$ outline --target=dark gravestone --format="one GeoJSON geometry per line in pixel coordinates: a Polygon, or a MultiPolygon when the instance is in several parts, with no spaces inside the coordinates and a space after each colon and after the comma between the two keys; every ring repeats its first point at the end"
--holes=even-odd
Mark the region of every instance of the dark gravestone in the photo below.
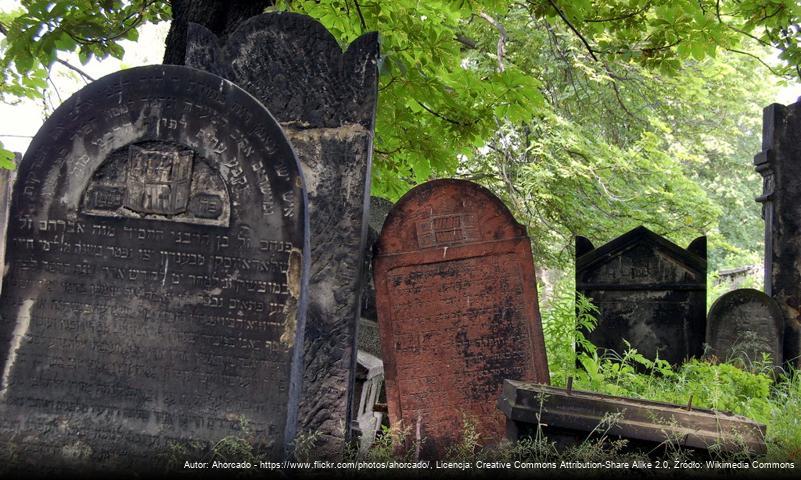
{"type": "Polygon", "coordinates": [[[801,133],[801,102],[787,106],[773,104],[766,108],[763,115],[763,127],[762,152],[755,156],[754,162],[757,170],[763,177],[763,194],[755,200],[763,204],[763,216],[765,223],[765,278],[764,283],[765,293],[777,300],[784,314],[784,330],[783,349],[784,361],[801,369],[801,241],[801,213],[798,208],[801,203],[801,145],[799,141],[801,133]]]}
{"type": "Polygon", "coordinates": [[[208,446],[228,436],[241,434],[240,421],[246,422],[268,458],[282,458],[295,433],[301,366],[298,342],[302,342],[308,247],[305,195],[296,157],[276,121],[260,103],[232,83],[205,72],[177,66],[150,66],[117,72],[87,86],[61,105],[36,135],[21,165],[11,208],[8,261],[0,305],[0,354],[3,364],[0,398],[0,443],[40,469],[44,463],[87,469],[124,469],[137,473],[154,467],[174,443],[195,442],[208,446]]]}
{"type": "Polygon", "coordinates": [[[577,237],[576,290],[590,298],[600,311],[596,328],[586,335],[591,342],[602,349],[610,349],[622,355],[627,348],[626,341],[646,357],[652,359],[658,357],[676,365],[689,358],[702,355],[706,326],[706,254],[705,237],[698,238],[685,250],[641,226],[596,249],[583,237],[577,237]]]}
{"type": "MultiPolygon", "coordinates": [[[[16,170],[0,169],[0,265],[5,265],[4,261],[6,249],[6,236],[8,224],[12,190],[16,179],[16,170]]],[[[15,153],[15,164],[19,165],[21,158],[20,153],[15,153]]],[[[0,292],[2,291],[0,285],[0,292]]]]}
{"type": "Polygon", "coordinates": [[[321,24],[306,16],[287,13],[254,16],[225,38],[224,45],[203,26],[191,24],[189,28],[186,65],[213,72],[238,84],[263,102],[280,123],[297,152],[308,188],[311,249],[311,270],[305,352],[305,372],[300,414],[300,429],[324,434],[318,442],[318,456],[334,458],[341,455],[348,427],[355,365],[357,325],[361,298],[363,258],[367,232],[366,212],[370,188],[373,128],[377,91],[378,39],[375,33],[366,34],[355,41],[344,54],[335,39],[321,24]]]}
{"type": "Polygon", "coordinates": [[[738,361],[748,368],[761,361],[763,353],[769,354],[774,366],[779,367],[782,362],[782,339],[784,327],[783,313],[775,300],[763,293],[754,289],[739,289],[727,293],[716,300],[708,313],[706,341],[710,349],[708,353],[724,361],[738,361]]]}
{"type": "Polygon", "coordinates": [[[537,301],[536,281],[529,238],[499,199],[486,189],[470,182],[457,180],[434,180],[412,189],[394,207],[387,218],[377,246],[374,269],[390,424],[415,430],[419,421],[422,437],[427,439],[425,455],[441,455],[461,434],[465,417],[476,426],[482,443],[491,444],[504,437],[504,418],[494,407],[505,377],[548,383],[549,375],[537,301]]]}
{"type": "Polygon", "coordinates": [[[674,453],[678,449],[692,449],[702,452],[702,456],[717,458],[722,452],[760,454],[766,453],[765,435],[766,427],[742,416],[711,410],[694,408],[690,405],[679,405],[622,397],[507,380],[503,386],[503,392],[498,401],[498,408],[507,416],[507,436],[512,442],[528,438],[544,438],[549,442],[554,442],[560,450],[568,447],[595,441],[626,440],[623,453],[644,453],[664,459],[666,453],[674,453]]]}
{"type": "Polygon", "coordinates": [[[365,257],[361,313],[358,335],[358,348],[367,352],[377,357],[382,358],[380,347],[375,300],[375,288],[373,278],[373,270],[372,266],[373,252],[384,222],[393,205],[392,202],[379,197],[370,197],[369,226],[367,244],[365,250],[365,257]]]}

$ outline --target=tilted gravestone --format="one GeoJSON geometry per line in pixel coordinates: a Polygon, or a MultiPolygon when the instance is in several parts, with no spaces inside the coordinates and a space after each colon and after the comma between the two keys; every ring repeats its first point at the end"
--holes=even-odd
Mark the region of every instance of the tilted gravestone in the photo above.
{"type": "Polygon", "coordinates": [[[788,106],[773,104],[764,109],[763,118],[762,152],[755,156],[754,161],[757,170],[763,177],[763,194],[755,200],[762,203],[765,228],[764,288],[766,294],[777,300],[784,316],[783,360],[796,368],[801,368],[801,244],[798,240],[801,235],[801,217],[797,208],[801,201],[801,184],[798,180],[801,176],[801,143],[799,139],[801,128],[801,101],[788,106]]]}
{"type": "Polygon", "coordinates": [[[684,249],[643,227],[638,227],[596,249],[587,238],[581,237],[576,238],[576,290],[590,298],[600,311],[596,328],[585,335],[596,346],[623,354],[627,348],[626,341],[649,359],[661,358],[677,365],[689,357],[696,357],[702,355],[706,328],[706,237],[699,237],[684,249]]]}
{"type": "Polygon", "coordinates": [[[311,269],[305,353],[305,371],[300,417],[302,431],[322,433],[317,445],[320,458],[341,456],[348,429],[355,371],[357,326],[361,299],[363,258],[367,232],[367,203],[369,199],[373,129],[377,90],[378,37],[374,32],[360,37],[343,53],[334,37],[318,22],[306,16],[288,13],[274,13],[253,17],[227,36],[224,45],[209,31],[200,25],[190,24],[188,36],[186,65],[213,72],[236,83],[262,101],[281,124],[299,156],[308,188],[311,244],[311,269]]]}
{"type": "Polygon", "coordinates": [[[486,189],[470,182],[458,180],[434,180],[412,189],[394,207],[387,218],[376,249],[374,272],[390,424],[412,429],[413,439],[419,422],[422,437],[427,438],[426,455],[440,455],[461,435],[465,418],[475,425],[483,443],[493,443],[504,436],[504,417],[494,407],[505,377],[548,383],[549,375],[537,301],[536,281],[529,238],[499,199],[486,189]]]}
{"type": "Polygon", "coordinates": [[[710,349],[708,353],[724,361],[739,359],[747,368],[761,362],[763,353],[769,354],[774,366],[780,368],[782,361],[782,339],[784,327],[783,312],[776,301],[762,292],[754,289],[738,289],[727,293],[718,298],[712,306],[708,315],[706,341],[710,349]]]}
{"type": "Polygon", "coordinates": [[[150,66],[121,71],[90,84],[59,107],[38,132],[20,166],[11,209],[7,263],[0,307],[0,357],[3,363],[0,395],[0,445],[15,450],[20,461],[81,469],[123,469],[136,473],[152,468],[176,444],[211,445],[230,435],[239,435],[244,421],[268,458],[282,458],[295,433],[301,364],[300,360],[308,257],[307,214],[298,161],[278,124],[257,100],[225,79],[186,67],[150,66]]]}

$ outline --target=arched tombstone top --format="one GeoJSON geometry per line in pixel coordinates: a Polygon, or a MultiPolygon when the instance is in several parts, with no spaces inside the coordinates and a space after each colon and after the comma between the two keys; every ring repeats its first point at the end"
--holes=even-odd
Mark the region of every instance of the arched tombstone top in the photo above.
{"type": "Polygon", "coordinates": [[[594,245],[592,244],[591,240],[586,237],[582,236],[575,236],[575,255],[576,259],[589,252],[595,249],[594,245]]]}
{"type": "Polygon", "coordinates": [[[262,100],[281,123],[297,122],[303,127],[336,127],[349,123],[358,123],[368,128],[372,125],[375,105],[377,72],[374,65],[378,58],[378,33],[372,32],[361,36],[352,43],[344,53],[331,33],[321,24],[311,17],[294,13],[270,13],[251,17],[223,40],[200,24],[189,23],[186,64],[229,78],[262,100]],[[264,72],[272,72],[265,79],[264,72]]]}
{"type": "Polygon", "coordinates": [[[231,206],[255,201],[259,209],[237,209],[239,215],[270,223],[302,241],[304,227],[303,186],[297,159],[280,126],[256,99],[232,83],[208,73],[180,66],[159,65],[129,69],[103,77],[78,92],[60,106],[38,131],[18,169],[19,189],[15,190],[14,213],[31,215],[62,214],[75,221],[79,213],[101,217],[133,218],[224,226],[228,224],[231,206]],[[170,189],[171,196],[157,200],[134,196],[138,175],[145,183],[164,185],[170,189]],[[194,197],[216,189],[220,198],[205,210],[193,207],[194,197]],[[123,186],[118,204],[113,191],[95,195],[95,188],[123,186]],[[282,205],[269,205],[271,188],[285,197],[282,205]],[[208,219],[218,204],[220,208],[219,217],[208,219]],[[104,197],[99,206],[95,197],[104,197]]]}
{"type": "Polygon", "coordinates": [[[385,220],[376,248],[377,255],[387,255],[433,248],[442,248],[484,242],[526,237],[525,227],[518,223],[501,200],[485,188],[472,182],[454,179],[441,179],[428,182],[411,189],[400,199],[385,220]]]}
{"type": "Polygon", "coordinates": [[[715,301],[708,313],[706,341],[710,348],[710,353],[725,361],[735,358],[740,358],[750,363],[761,360],[761,353],[769,353],[775,366],[781,366],[783,355],[784,316],[781,308],[776,300],[762,292],[752,288],[742,288],[725,293],[715,301]]]}
{"type": "Polygon", "coordinates": [[[705,259],[707,258],[707,236],[702,236],[695,239],[687,246],[686,250],[693,253],[702,258],[705,259]]]}
{"type": "Polygon", "coordinates": [[[385,367],[388,410],[391,424],[414,425],[419,420],[421,435],[427,439],[421,456],[440,456],[452,445],[467,415],[473,419],[482,444],[491,444],[503,438],[504,418],[496,408],[501,384],[508,378],[525,378],[542,383],[550,381],[537,299],[536,282],[530,239],[500,200],[483,187],[464,180],[434,180],[412,189],[392,208],[382,229],[374,262],[374,276],[381,348],[385,367]]]}
{"type": "Polygon", "coordinates": [[[174,442],[213,442],[240,431],[239,419],[245,418],[254,434],[264,438],[269,458],[280,459],[295,436],[301,367],[309,249],[306,195],[298,161],[280,126],[260,102],[239,87],[212,74],[185,67],[157,65],[122,70],[91,83],[61,105],[39,130],[21,163],[10,214],[8,255],[0,304],[0,356],[2,379],[0,398],[0,444],[16,438],[37,467],[63,465],[58,453],[79,444],[91,468],[145,471],[155,467],[154,459],[174,442]],[[64,428],[43,428],[57,419],[64,428]]]}

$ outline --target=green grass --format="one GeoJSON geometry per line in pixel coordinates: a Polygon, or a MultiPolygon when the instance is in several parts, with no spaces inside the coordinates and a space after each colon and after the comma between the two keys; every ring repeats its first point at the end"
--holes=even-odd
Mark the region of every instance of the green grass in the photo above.
{"type": "Polygon", "coordinates": [[[766,442],[768,447],[767,459],[801,461],[801,371],[774,371],[771,359],[766,357],[749,362],[747,370],[737,358],[724,363],[713,359],[690,361],[676,368],[663,360],[648,360],[632,348],[620,355],[599,356],[597,349],[576,330],[576,322],[588,328],[594,327],[597,310],[585,297],[574,298],[574,290],[568,286],[557,289],[553,298],[543,310],[543,324],[552,382],[555,386],[565,386],[569,376],[574,378],[574,388],[614,395],[668,402],[685,405],[692,399],[692,406],[743,415],[767,426],[766,442]],[[582,353],[575,354],[577,344],[582,353]],[[576,360],[581,364],[581,368],[576,368],[576,360]]]}

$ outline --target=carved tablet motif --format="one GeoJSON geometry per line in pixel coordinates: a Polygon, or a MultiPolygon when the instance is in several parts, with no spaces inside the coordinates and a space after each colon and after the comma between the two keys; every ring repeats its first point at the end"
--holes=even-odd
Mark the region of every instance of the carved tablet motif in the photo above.
{"type": "Polygon", "coordinates": [[[513,378],[548,383],[548,370],[537,302],[536,283],[529,238],[502,203],[486,189],[466,181],[436,180],[416,187],[404,196],[389,213],[378,242],[374,268],[376,299],[385,369],[387,397],[391,424],[414,428],[420,422],[427,456],[440,456],[457,440],[465,420],[475,423],[483,443],[490,444],[504,438],[504,416],[494,408],[504,379],[513,378]]]}
{"type": "Polygon", "coordinates": [[[217,170],[210,166],[207,160],[198,157],[192,149],[165,142],[144,142],[138,145],[132,144],[111,153],[95,173],[83,196],[81,213],[98,216],[140,218],[206,225],[228,226],[230,219],[230,200],[226,184],[217,170]]]}
{"type": "Polygon", "coordinates": [[[11,209],[7,266],[0,303],[0,356],[2,379],[0,394],[0,446],[12,446],[35,471],[69,467],[80,473],[96,469],[142,473],[158,467],[172,447],[205,449],[229,435],[239,435],[245,421],[266,458],[281,459],[295,434],[303,339],[308,242],[305,194],[296,158],[280,127],[261,104],[235,85],[211,74],[183,67],[153,66],[120,71],[90,84],[58,108],[37,134],[20,166],[11,209]]]}

